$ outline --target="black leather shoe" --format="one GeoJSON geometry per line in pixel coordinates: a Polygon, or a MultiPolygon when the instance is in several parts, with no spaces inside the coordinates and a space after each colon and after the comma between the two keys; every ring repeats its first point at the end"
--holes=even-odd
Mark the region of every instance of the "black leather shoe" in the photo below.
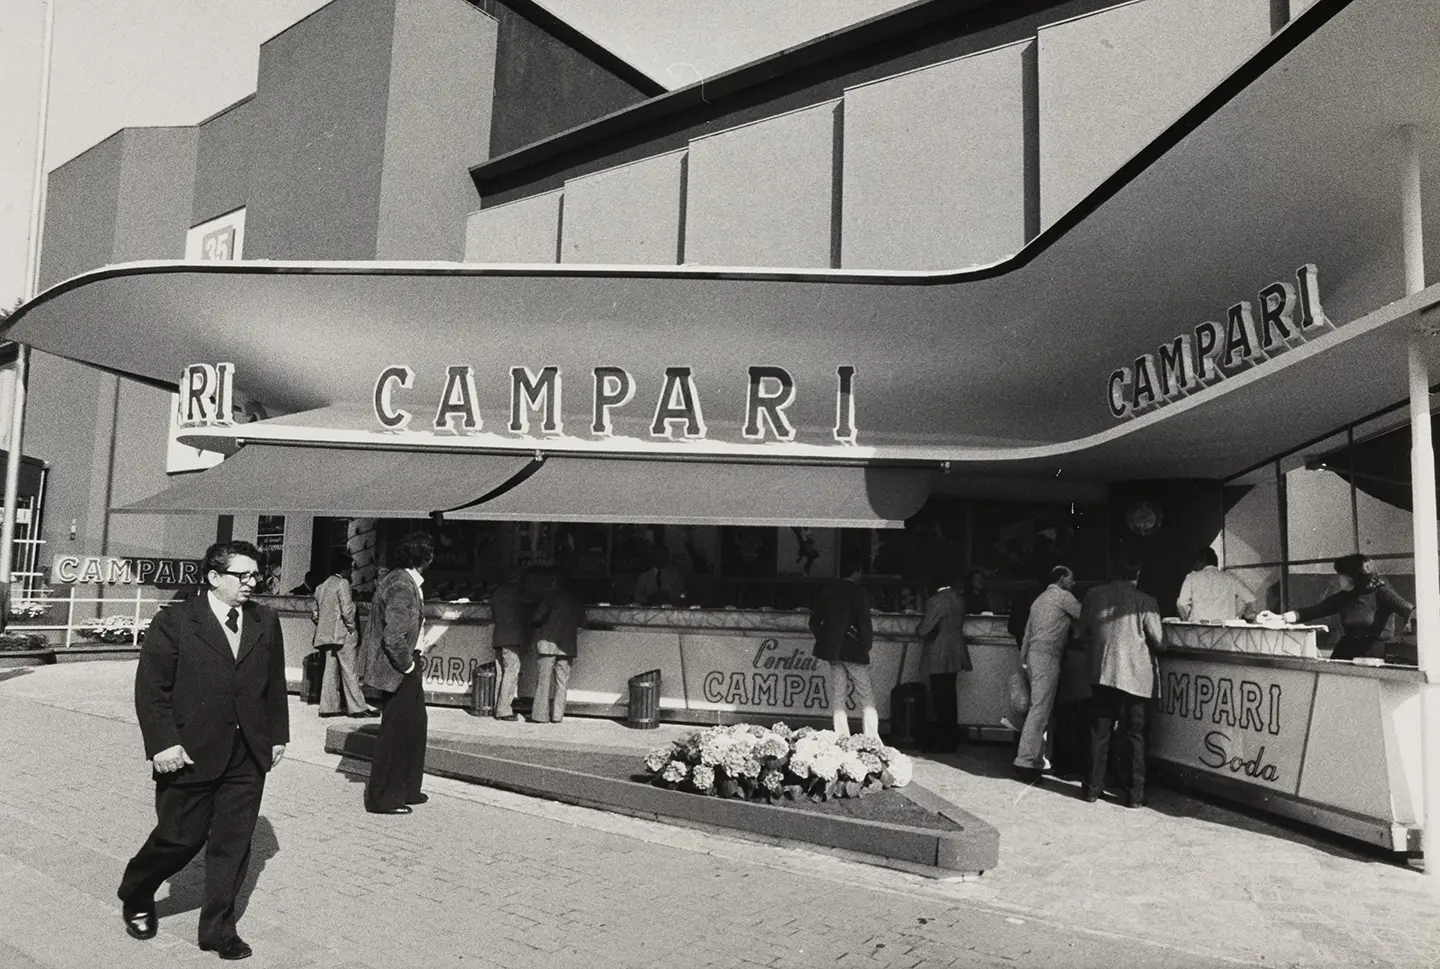
{"type": "Polygon", "coordinates": [[[251,947],[237,936],[214,945],[200,945],[201,951],[214,951],[221,960],[240,960],[250,957],[253,953],[251,947]]]}
{"type": "Polygon", "coordinates": [[[350,718],[377,718],[381,716],[380,711],[372,708],[358,713],[350,714],[350,718]]]}
{"type": "Polygon", "coordinates": [[[1126,808],[1141,808],[1146,807],[1148,802],[1146,797],[1142,794],[1127,794],[1124,801],[1126,808]]]}
{"type": "Polygon", "coordinates": [[[407,798],[407,805],[420,805],[428,802],[429,798],[428,794],[420,793],[416,798],[407,798]]]}
{"type": "Polygon", "coordinates": [[[1085,802],[1090,803],[1094,803],[1098,801],[1099,794],[1095,791],[1087,789],[1082,790],[1082,797],[1085,802]]]}
{"type": "Polygon", "coordinates": [[[407,815],[413,813],[413,809],[408,805],[402,805],[390,808],[381,808],[366,806],[367,813],[393,815],[407,815]]]}
{"type": "Polygon", "coordinates": [[[122,917],[125,923],[127,934],[138,940],[148,940],[154,938],[158,930],[158,917],[156,911],[152,910],[132,911],[122,912],[122,917]]]}

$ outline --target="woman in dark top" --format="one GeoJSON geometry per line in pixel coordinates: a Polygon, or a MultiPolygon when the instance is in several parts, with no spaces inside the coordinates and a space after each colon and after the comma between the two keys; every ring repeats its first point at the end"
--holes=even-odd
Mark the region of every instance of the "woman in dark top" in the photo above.
{"type": "Polygon", "coordinates": [[[1286,622],[1305,622],[1331,615],[1339,615],[1343,634],[1329,658],[1337,660],[1351,660],[1368,654],[1384,635],[1388,621],[1392,615],[1396,617],[1397,633],[1405,628],[1413,611],[1413,605],[1401,596],[1376,572],[1372,560],[1361,554],[1352,554],[1337,559],[1332,566],[1340,579],[1342,589],[1314,605],[1284,613],[1282,617],[1286,622]]]}

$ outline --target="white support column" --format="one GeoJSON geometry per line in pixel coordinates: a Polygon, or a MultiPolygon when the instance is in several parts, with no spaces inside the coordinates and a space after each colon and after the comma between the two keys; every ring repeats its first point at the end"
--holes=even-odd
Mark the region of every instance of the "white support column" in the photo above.
{"type": "MultiPolygon", "coordinates": [[[[1408,354],[1410,415],[1412,444],[1411,461],[1418,662],[1429,682],[1422,689],[1422,782],[1425,870],[1433,886],[1440,886],[1440,692],[1440,589],[1440,538],[1437,534],[1437,509],[1435,463],[1431,432],[1430,377],[1425,351],[1428,338],[1417,327],[1412,330],[1408,354]]],[[[1401,183],[1403,243],[1406,296],[1425,289],[1420,159],[1415,129],[1408,124],[1401,129],[1401,183]]]]}

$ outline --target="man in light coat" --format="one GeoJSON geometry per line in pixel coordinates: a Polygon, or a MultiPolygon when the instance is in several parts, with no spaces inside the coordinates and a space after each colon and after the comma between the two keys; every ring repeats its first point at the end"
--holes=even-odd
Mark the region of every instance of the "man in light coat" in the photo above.
{"type": "Polygon", "coordinates": [[[315,591],[312,618],[316,625],[312,646],[326,654],[318,714],[323,717],[346,715],[357,718],[379,716],[378,712],[367,705],[363,695],[357,669],[359,641],[355,606],[349,579],[350,567],[348,561],[339,564],[315,591]]]}
{"type": "Polygon", "coordinates": [[[1112,731],[1118,721],[1130,748],[1125,804],[1136,809],[1145,805],[1146,756],[1144,735],[1147,703],[1156,692],[1158,676],[1154,655],[1165,650],[1157,600],[1136,588],[1141,566],[1138,559],[1127,555],[1118,564],[1118,578],[1087,593],[1082,609],[1082,625],[1089,635],[1091,655],[1091,758],[1083,795],[1086,801],[1095,802],[1103,788],[1112,731]]]}
{"type": "Polygon", "coordinates": [[[1218,556],[1212,547],[1204,546],[1196,551],[1191,572],[1184,578],[1177,600],[1177,611],[1181,620],[1196,622],[1223,622],[1255,614],[1254,595],[1248,587],[1236,577],[1220,569],[1218,556]]]}
{"type": "Polygon", "coordinates": [[[1030,685],[1031,706],[1025,717],[1017,754],[1013,762],[1019,776],[1030,781],[1037,778],[1046,766],[1044,751],[1046,732],[1049,725],[1059,682],[1063,654],[1075,621],[1081,617],[1081,605],[1071,592],[1076,584],[1072,570],[1062,565],[1052,569],[1049,585],[1031,604],[1020,651],[1020,660],[1030,685]]]}

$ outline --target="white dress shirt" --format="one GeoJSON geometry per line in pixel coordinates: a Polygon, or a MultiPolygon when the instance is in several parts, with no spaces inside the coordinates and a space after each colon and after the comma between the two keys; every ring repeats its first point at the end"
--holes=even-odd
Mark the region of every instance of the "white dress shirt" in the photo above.
{"type": "MultiPolygon", "coordinates": [[[[415,583],[420,598],[423,604],[423,584],[424,580],[422,574],[417,570],[413,568],[406,568],[405,570],[415,583]]],[[[420,621],[420,633],[417,639],[417,643],[423,643],[424,637],[424,616],[422,610],[420,621]]],[[[406,675],[414,671],[416,663],[412,660],[412,662],[403,673],[406,675]]]]}
{"type": "Polygon", "coordinates": [[[1183,582],[1177,602],[1177,609],[1182,619],[1195,622],[1232,620],[1239,618],[1253,600],[1253,594],[1243,582],[1215,566],[1207,566],[1201,570],[1188,573],[1183,582]]]}
{"type": "Polygon", "coordinates": [[[209,604],[226,637],[234,656],[238,661],[238,656],[241,634],[244,627],[244,612],[237,606],[230,606],[217,597],[212,590],[207,592],[209,604]],[[232,631],[227,624],[228,615],[233,608],[237,613],[236,621],[237,631],[232,631]]]}

